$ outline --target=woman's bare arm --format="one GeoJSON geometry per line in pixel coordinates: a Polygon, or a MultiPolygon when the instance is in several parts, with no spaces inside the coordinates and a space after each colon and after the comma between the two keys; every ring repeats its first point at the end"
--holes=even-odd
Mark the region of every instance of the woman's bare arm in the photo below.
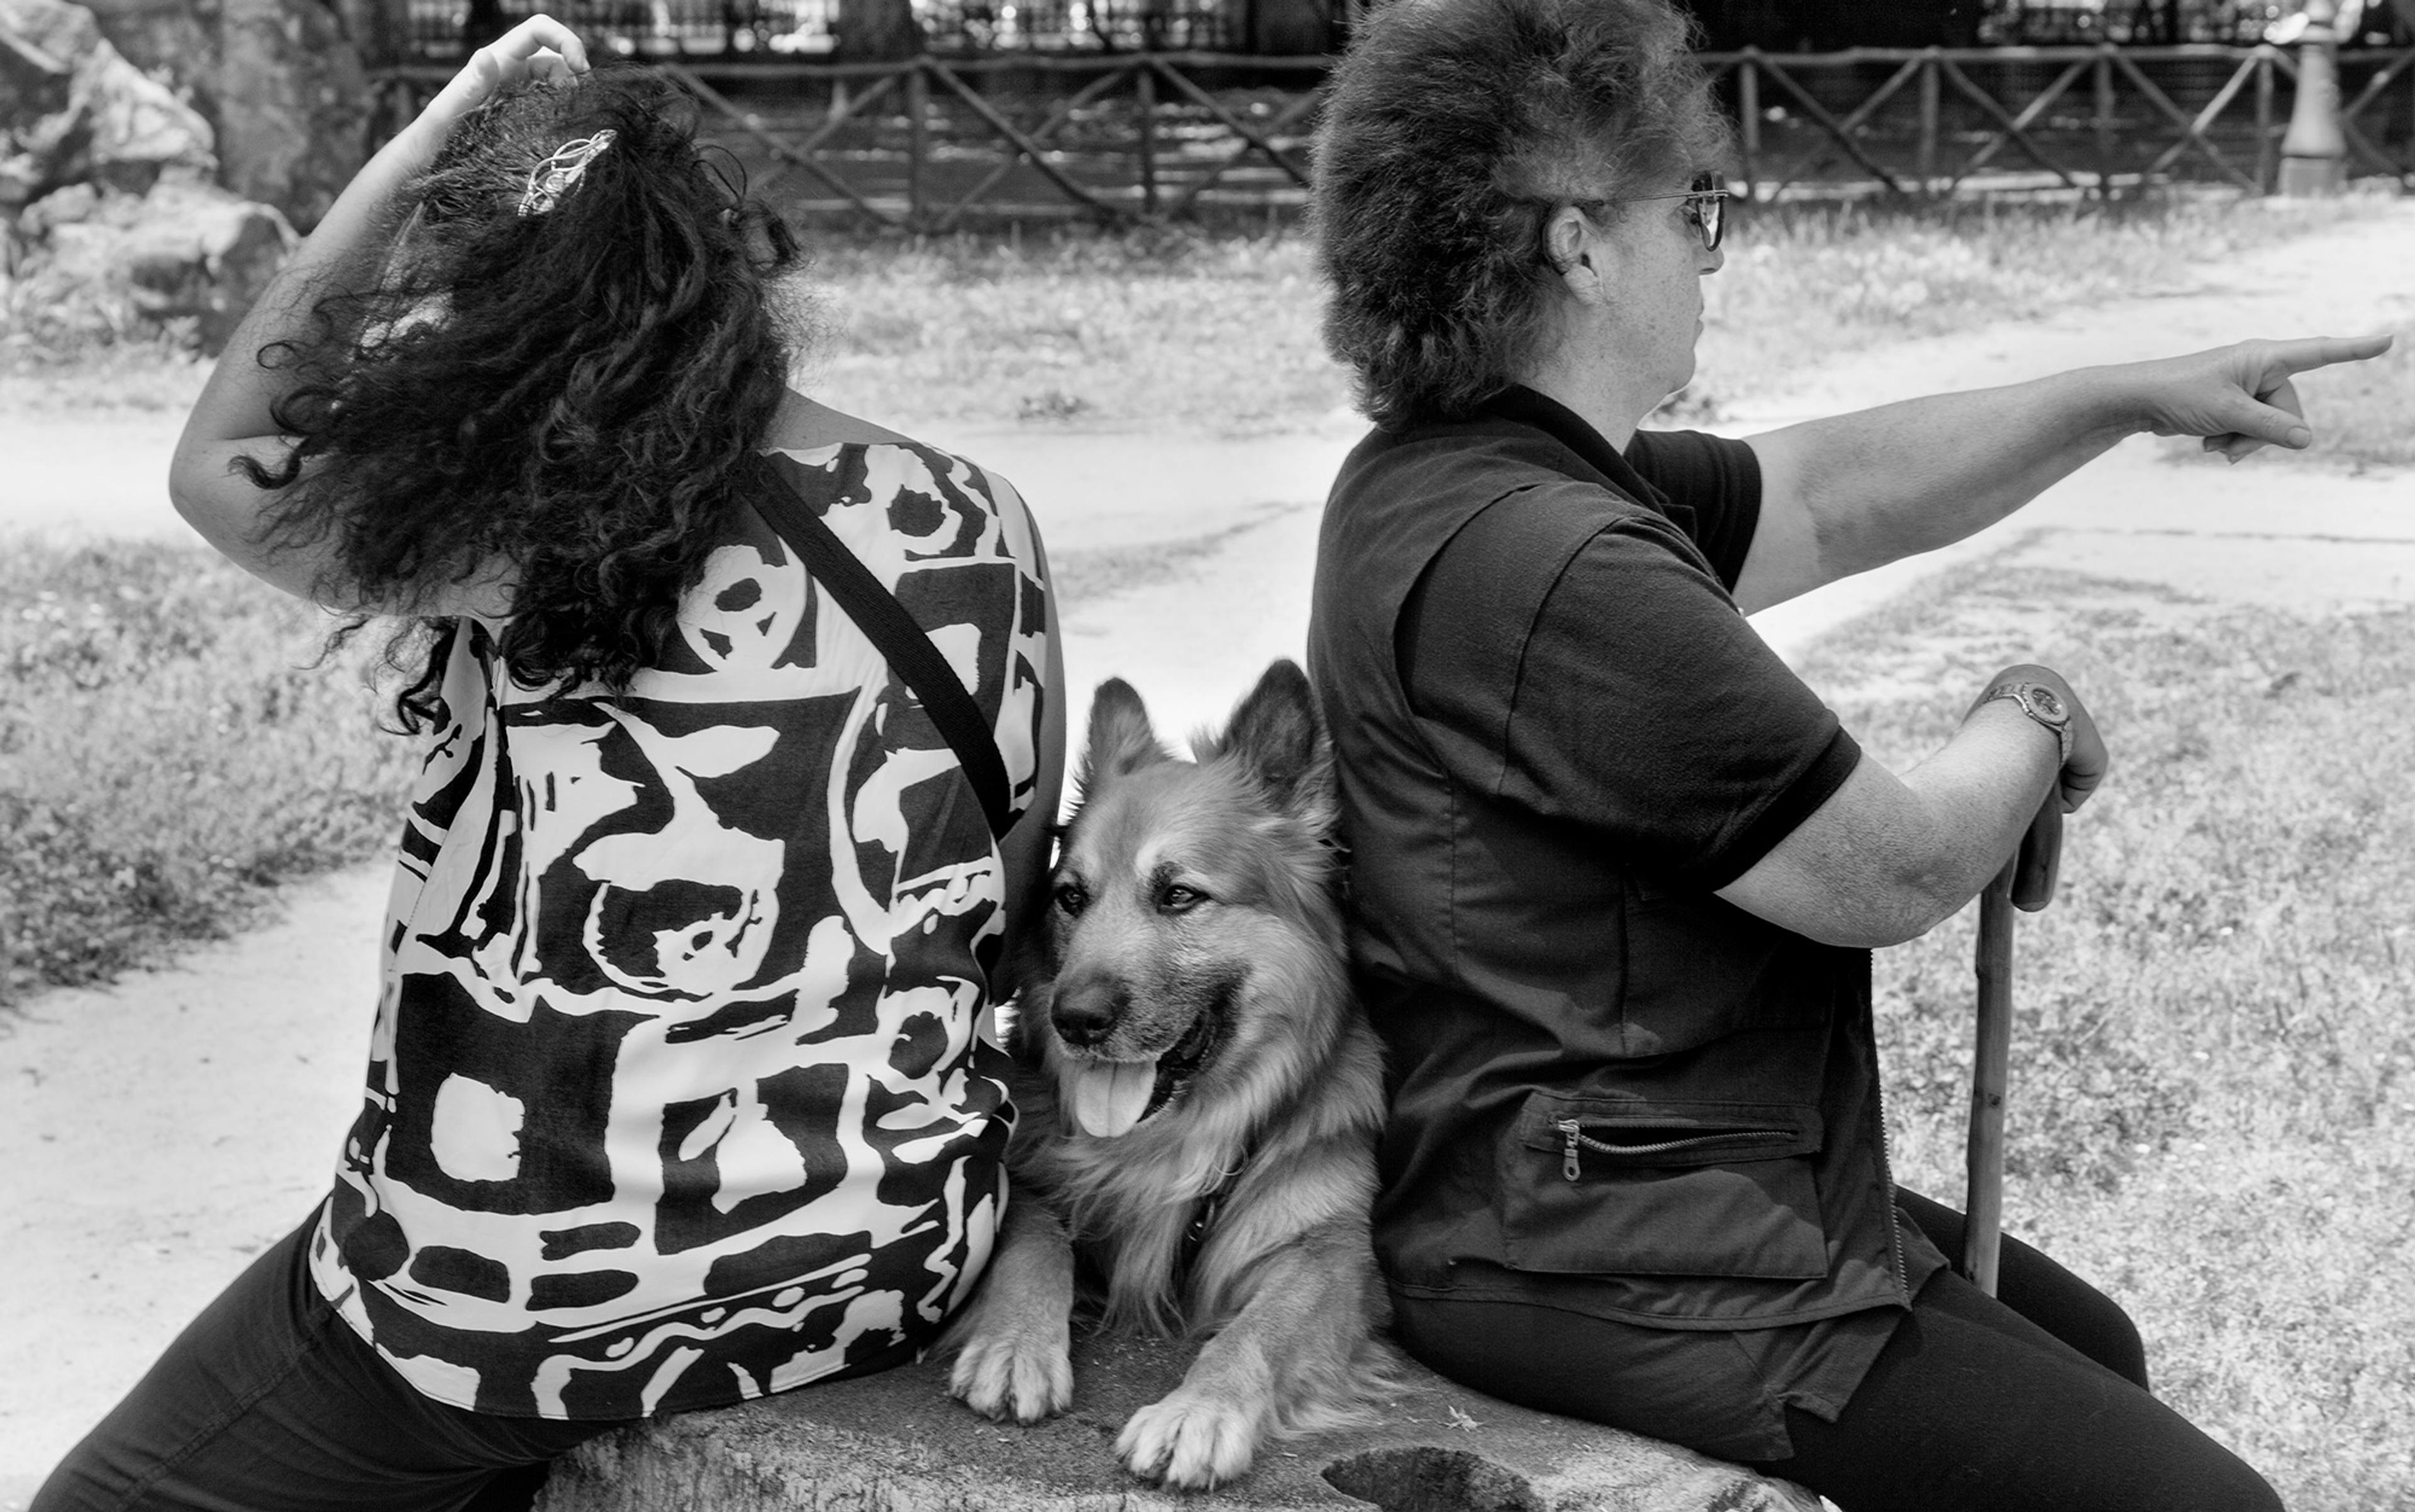
{"type": "Polygon", "coordinates": [[[379,606],[342,602],[341,587],[330,584],[326,554],[306,547],[273,547],[261,539],[262,514],[279,495],[254,486],[235,465],[241,457],[274,465],[292,443],[278,429],[273,409],[290,390],[292,379],[257,360],[262,347],[311,335],[314,307],[328,295],[372,287],[408,207],[400,203],[404,187],[431,162],[456,123],[502,88],[529,78],[566,78],[587,70],[586,52],[576,36],[551,18],[537,14],[477,52],[420,113],[356,174],[312,233],[279,271],[236,330],[185,426],[172,462],[168,490],[177,510],[214,547],[251,573],[298,597],[338,599],[337,608],[399,608],[421,613],[502,613],[508,606],[499,573],[484,574],[442,591],[446,602],[379,606]]]}

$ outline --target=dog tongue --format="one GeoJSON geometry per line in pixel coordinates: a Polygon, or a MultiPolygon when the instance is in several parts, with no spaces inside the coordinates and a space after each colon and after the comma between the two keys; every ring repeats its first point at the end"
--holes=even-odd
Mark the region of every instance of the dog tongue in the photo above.
{"type": "Polygon", "coordinates": [[[1144,1116],[1154,1087],[1157,1068],[1154,1062],[1091,1062],[1077,1069],[1071,1089],[1072,1110],[1083,1131],[1096,1137],[1118,1137],[1132,1129],[1144,1116]]]}

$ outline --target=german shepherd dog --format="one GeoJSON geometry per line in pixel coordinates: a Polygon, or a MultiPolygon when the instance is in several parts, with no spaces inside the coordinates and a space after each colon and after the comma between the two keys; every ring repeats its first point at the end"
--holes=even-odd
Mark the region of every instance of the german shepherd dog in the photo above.
{"type": "Polygon", "coordinates": [[[952,1393],[989,1417],[1037,1421],[1072,1404],[1068,1346],[1078,1256],[1102,1292],[1102,1325],[1147,1332],[1212,1333],[1176,1391],[1130,1418],[1116,1447],[1132,1474],[1178,1489],[1207,1489],[1245,1474],[1264,1439],[1358,1423],[1388,1381],[1368,1219],[1383,1101],[1379,1046],[1348,989],[1330,831],[1336,814],[1330,749],[1301,669],[1285,660],[1268,668],[1220,735],[1199,737],[1195,762],[1178,759],[1160,744],[1138,696],[1119,679],[1101,685],[1092,709],[1076,812],[1053,876],[1053,900],[1008,1040],[1018,1068],[1009,1213],[984,1285],[952,1329],[952,1393]]]}

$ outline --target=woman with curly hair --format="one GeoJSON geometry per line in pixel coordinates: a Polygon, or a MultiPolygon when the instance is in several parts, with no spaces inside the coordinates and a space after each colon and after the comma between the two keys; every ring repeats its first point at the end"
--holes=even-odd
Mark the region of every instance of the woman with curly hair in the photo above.
{"type": "Polygon", "coordinates": [[[550,1458],[617,1423],[740,1400],[909,1359],[976,1281],[999,1219],[1008,1113],[988,1010],[1010,989],[1002,963],[1040,897],[1062,760],[1060,678],[1039,532],[1003,479],[792,392],[794,238],[699,151],[684,99],[641,69],[589,69],[578,38],[539,16],[486,48],[363,171],[249,317],[189,418],[171,480],[179,509],[218,548],[268,581],[349,616],[401,616],[399,717],[432,735],[401,838],[364,1104],[322,1204],[216,1301],[44,1486],[37,1507],[442,1508],[528,1505],[550,1458]],[[897,618],[871,635],[825,556],[832,542],[897,618]]]}
{"type": "Polygon", "coordinates": [[[1874,1044],[1869,950],[1920,935],[1964,906],[2002,866],[2044,803],[2076,809],[2105,772],[2105,746],[2065,681],[2021,665],[1989,679],[1943,748],[1901,773],[1881,767],[1754,632],[1743,614],[1973,532],[2134,432],[2198,435],[2234,461],[2265,444],[2307,445],[2289,375],[2380,352],[2387,340],[2263,342],[1890,406],[1736,441],[1639,427],[1693,371],[1704,278],[1721,267],[1726,140],[1679,14],[1662,0],[1399,0],[1372,13],[1324,103],[1313,206],[1331,297],[1326,330],[1377,427],[1343,464],[1323,519],[1308,657],[1336,745],[1358,986],[1387,1043],[1394,1089],[1373,1229],[1402,1343],[1435,1369],[1501,1397],[1672,1440],[1800,1481],[1852,1512],[1944,1508],[2268,1509],[2277,1504],[2258,1475],[2150,1395],[2138,1334],[2116,1304],[2032,1249],[2005,1243],[1997,1296],[1949,1269],[1963,1217],[1892,1184],[1874,1044]]]}

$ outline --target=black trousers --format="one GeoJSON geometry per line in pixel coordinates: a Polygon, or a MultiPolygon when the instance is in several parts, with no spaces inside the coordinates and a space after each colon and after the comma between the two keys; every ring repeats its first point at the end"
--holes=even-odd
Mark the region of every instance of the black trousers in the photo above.
{"type": "Polygon", "coordinates": [[[530,1506],[554,1457],[618,1424],[494,1417],[433,1401],[418,1393],[337,1317],[308,1277],[304,1256],[314,1219],[265,1251],[183,1332],[128,1395],[58,1466],[35,1498],[29,1512],[191,1509],[195,1512],[511,1512],[530,1506]]]}
{"type": "MultiPolygon", "coordinates": [[[[2139,1335],[2118,1305],[2036,1250],[2007,1236],[2002,1245],[1996,1298],[1948,1270],[1927,1282],[1833,1422],[1790,1403],[1781,1408],[1792,1456],[1754,1461],[1751,1468],[1809,1487],[1847,1512],[2281,1512],[2278,1497],[2256,1473],[2150,1394],[2139,1335]]],[[[1649,1330],[1520,1304],[1395,1297],[1396,1331],[1403,1346],[1437,1371],[1502,1399],[1688,1444],[1684,1424],[1630,1399],[1602,1363],[1637,1347],[1668,1351],[1678,1369],[1694,1351],[1706,1370],[1732,1370],[1743,1353],[1732,1336],[1649,1330]]],[[[1912,1193],[1898,1192],[1898,1205],[1949,1256],[1960,1250],[1962,1215],[1912,1193]]],[[[1692,1441],[1692,1446],[1719,1455],[1721,1445],[1692,1441]]]]}

